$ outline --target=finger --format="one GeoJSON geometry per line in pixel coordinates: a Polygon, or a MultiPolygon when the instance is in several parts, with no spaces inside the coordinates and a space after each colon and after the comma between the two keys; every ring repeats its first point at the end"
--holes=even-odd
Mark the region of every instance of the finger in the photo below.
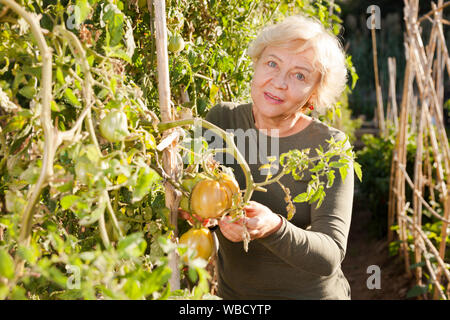
{"type": "Polygon", "coordinates": [[[239,225],[235,223],[230,223],[226,221],[220,220],[218,224],[221,232],[227,239],[231,241],[236,242],[242,241],[243,228],[242,225],[239,225]]]}
{"type": "Polygon", "coordinates": [[[219,223],[220,228],[228,231],[237,232],[243,229],[243,227],[241,223],[236,223],[225,220],[220,220],[219,223]]]}
{"type": "Polygon", "coordinates": [[[251,217],[253,217],[261,213],[261,205],[258,203],[254,202],[244,207],[244,210],[246,214],[246,216],[251,217]]]}
{"type": "Polygon", "coordinates": [[[251,217],[253,218],[248,218],[246,224],[247,228],[252,229],[258,229],[260,227],[261,223],[261,219],[258,217],[251,217]]]}
{"type": "Polygon", "coordinates": [[[252,240],[255,239],[259,238],[260,234],[260,231],[258,230],[249,230],[249,233],[250,237],[252,240]]]}
{"type": "Polygon", "coordinates": [[[240,237],[235,233],[228,229],[225,229],[221,228],[222,235],[227,239],[233,242],[238,242],[242,240],[242,238],[240,237]]]}
{"type": "Polygon", "coordinates": [[[253,211],[257,209],[259,205],[260,204],[254,201],[250,201],[245,207],[244,205],[244,210],[249,211],[253,211]]]}

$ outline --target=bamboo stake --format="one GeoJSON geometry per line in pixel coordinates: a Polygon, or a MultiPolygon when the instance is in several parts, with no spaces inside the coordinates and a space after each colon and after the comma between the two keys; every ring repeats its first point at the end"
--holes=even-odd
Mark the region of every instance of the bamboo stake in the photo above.
{"type": "Polygon", "coordinates": [[[390,181],[389,190],[388,213],[387,234],[387,238],[388,244],[394,240],[394,234],[391,228],[394,224],[395,220],[395,206],[396,192],[394,191],[395,183],[396,172],[397,164],[397,150],[398,149],[394,148],[391,162],[390,181]]]}
{"type": "Polygon", "coordinates": [[[414,193],[422,203],[430,212],[430,213],[438,219],[449,223],[450,221],[449,219],[445,219],[434,210],[430,207],[430,206],[421,195],[419,191],[419,190],[414,189],[414,184],[409,176],[404,169],[403,165],[399,165],[400,169],[402,170],[405,177],[406,181],[413,190],[414,193]]]}
{"type": "Polygon", "coordinates": [[[388,108],[388,114],[387,119],[391,120],[395,128],[399,127],[398,126],[398,117],[396,93],[396,60],[393,56],[388,58],[389,80],[389,92],[390,108],[388,108]]]}
{"type": "MultiPolygon", "coordinates": [[[[443,106],[444,91],[443,84],[443,66],[444,68],[443,59],[443,51],[441,50],[441,46],[446,47],[445,42],[440,38],[437,45],[436,64],[436,92],[439,104],[443,106]]],[[[442,198],[443,202],[444,219],[448,219],[450,214],[449,201],[449,196],[450,180],[448,177],[449,172],[447,167],[447,188],[443,190],[444,194],[442,198]]],[[[445,256],[446,244],[446,240],[448,232],[448,223],[443,221],[441,228],[441,239],[439,249],[439,253],[442,260],[445,256]]],[[[436,5],[432,2],[432,9],[435,10],[434,16],[438,26],[438,30],[442,30],[442,26],[441,21],[442,12],[436,11],[436,5]]],[[[441,280],[442,269],[439,265],[436,276],[438,282],[441,280]]],[[[443,6],[443,0],[438,0],[438,6],[441,7],[443,6]]]]}
{"type": "Polygon", "coordinates": [[[450,77],[450,58],[447,46],[444,44],[446,43],[444,35],[443,30],[442,24],[438,24],[438,35],[441,42],[443,44],[441,48],[444,56],[443,58],[445,62],[447,69],[448,76],[450,77]]]}
{"type": "MultiPolygon", "coordinates": [[[[394,223],[394,216],[395,212],[399,212],[399,208],[401,208],[400,182],[401,178],[401,172],[397,169],[398,163],[401,157],[401,148],[404,143],[402,135],[404,131],[402,126],[405,122],[406,116],[406,106],[408,102],[408,90],[410,79],[410,72],[411,68],[410,64],[409,59],[407,59],[404,82],[403,87],[403,94],[401,107],[400,114],[400,125],[396,139],[396,143],[393,151],[393,155],[391,169],[394,173],[394,177],[392,185],[390,189],[391,190],[392,200],[390,203],[391,209],[388,213],[388,241],[391,242],[394,237],[393,231],[391,229],[394,223]],[[393,209],[396,204],[397,210],[393,209]],[[394,198],[394,190],[396,190],[395,194],[396,196],[394,198]],[[395,168],[395,171],[392,169],[395,168]]],[[[408,46],[409,45],[405,44],[405,51],[408,55],[409,50],[408,46]]]]}
{"type": "Polygon", "coordinates": [[[420,18],[418,21],[419,24],[429,17],[434,13],[434,14],[438,12],[443,10],[445,8],[449,6],[450,6],[450,1],[449,1],[442,5],[441,5],[437,8],[432,9],[432,10],[420,18]]]}
{"type": "Polygon", "coordinates": [[[430,71],[424,70],[427,60],[423,44],[419,33],[417,24],[412,24],[413,40],[415,59],[417,63],[417,67],[416,69],[419,73],[417,78],[419,84],[423,81],[422,85],[423,97],[429,95],[432,102],[431,104],[434,116],[436,117],[436,126],[439,137],[443,143],[441,146],[444,153],[444,157],[443,161],[447,171],[450,171],[450,149],[444,126],[443,125],[443,120],[442,111],[437,97],[434,83],[430,71]]]}
{"type": "Polygon", "coordinates": [[[450,272],[446,266],[446,264],[444,260],[440,258],[439,254],[432,242],[428,239],[427,235],[423,232],[424,231],[413,224],[411,218],[402,212],[399,216],[400,218],[401,219],[406,221],[410,225],[417,230],[418,233],[425,243],[429,248],[431,252],[436,259],[436,262],[443,268],[445,277],[447,278],[447,281],[450,281],[450,272]]]}
{"type": "MultiPolygon", "coordinates": [[[[407,125],[408,103],[403,108],[403,113],[400,122],[399,134],[398,157],[397,165],[402,167],[402,165],[406,166],[406,143],[407,125]]],[[[407,238],[406,229],[403,221],[398,219],[399,231],[399,235],[401,242],[401,246],[405,264],[405,271],[410,277],[409,259],[409,255],[407,243],[407,238]]],[[[396,190],[398,190],[397,199],[397,212],[400,213],[402,209],[405,205],[405,189],[404,176],[402,171],[397,170],[398,173],[396,186],[396,190]]]]}
{"type": "Polygon", "coordinates": [[[381,136],[385,136],[386,130],[384,120],[383,100],[382,95],[381,87],[379,81],[378,65],[377,52],[375,20],[375,8],[372,8],[371,34],[372,40],[373,58],[374,72],[376,89],[377,109],[377,116],[378,126],[381,136]]]}
{"type": "Polygon", "coordinates": [[[413,91],[412,87],[410,87],[410,91],[412,94],[411,103],[411,107],[410,117],[412,121],[410,126],[409,131],[412,133],[417,131],[417,119],[418,99],[417,95],[414,94],[413,91]]]}
{"type": "MultiPolygon", "coordinates": [[[[426,138],[424,141],[425,148],[424,146],[425,152],[425,165],[427,172],[426,185],[427,183],[430,194],[430,198],[434,203],[436,201],[434,191],[434,187],[432,173],[432,169],[430,157],[429,152],[428,140],[426,138]]],[[[428,136],[428,134],[425,135],[428,136]]]]}
{"type": "MultiPolygon", "coordinates": [[[[409,89],[413,80],[410,73],[411,64],[408,62],[406,67],[403,90],[399,128],[396,144],[397,162],[397,166],[406,165],[406,141],[407,129],[408,111],[410,102],[409,89]]],[[[397,198],[396,202],[397,214],[400,214],[405,205],[405,186],[403,174],[401,170],[395,170],[396,175],[394,184],[397,191],[397,198]]],[[[404,223],[401,219],[397,219],[399,228],[399,237],[401,241],[402,254],[405,262],[405,271],[409,277],[411,274],[409,266],[409,254],[406,241],[407,241],[406,231],[404,223]]],[[[410,50],[409,45],[405,43],[405,47],[407,55],[410,55],[410,50]]]]}
{"type": "MultiPolygon", "coordinates": [[[[425,117],[425,108],[429,108],[426,104],[422,106],[419,119],[418,128],[417,144],[414,168],[414,184],[411,188],[415,191],[413,194],[413,221],[414,225],[421,226],[422,202],[419,200],[420,192],[423,183],[422,170],[423,139],[423,132],[425,117]]],[[[422,253],[418,244],[418,238],[417,231],[413,230],[414,245],[415,257],[415,264],[421,263],[422,253]]],[[[422,267],[417,267],[415,271],[417,285],[422,285],[422,267]]]]}
{"type": "MultiPolygon", "coordinates": [[[[393,163],[399,172],[390,172],[395,177],[390,185],[396,198],[395,209],[391,203],[389,213],[397,211],[400,238],[402,242],[402,252],[405,260],[410,258],[405,255],[406,237],[410,230],[414,244],[415,262],[420,263],[424,259],[431,281],[435,288],[434,299],[447,299],[442,289],[442,272],[445,276],[447,283],[447,296],[450,296],[450,273],[444,261],[446,248],[446,242],[450,213],[449,179],[450,169],[450,150],[442,116],[443,98],[443,73],[446,66],[450,76],[450,61],[443,33],[441,11],[432,3],[433,11],[423,18],[429,19],[433,26],[428,43],[424,47],[418,19],[419,0],[404,0],[404,17],[406,29],[405,38],[407,65],[410,69],[411,75],[405,73],[401,113],[400,118],[400,126],[393,155],[393,163]],[[439,245],[439,251],[422,230],[422,206],[426,208],[434,217],[442,221],[439,245]],[[409,177],[406,171],[406,162],[405,137],[408,132],[408,125],[404,118],[410,115],[413,123],[409,126],[409,132],[418,136],[414,168],[414,183],[409,177]],[[428,203],[424,198],[425,186],[429,188],[431,201],[438,201],[443,204],[443,214],[438,214],[428,203]],[[407,216],[409,203],[405,203],[405,180],[413,191],[413,203],[412,218],[407,216]],[[407,81],[410,85],[406,87],[406,77],[416,81],[421,108],[416,122],[416,111],[412,81],[407,81]],[[433,254],[438,264],[436,270],[430,259],[429,254],[433,254]],[[435,196],[434,178],[436,180],[439,196],[435,196]],[[429,154],[432,153],[434,160],[432,165],[429,154]],[[405,113],[404,106],[409,109],[405,113]]],[[[416,283],[421,284],[423,280],[423,271],[419,266],[415,271],[416,283]]],[[[437,7],[444,8],[443,0],[439,0],[437,7]]],[[[405,268],[409,263],[405,262],[405,268]]]]}
{"type": "MultiPolygon", "coordinates": [[[[157,59],[158,81],[159,103],[160,108],[161,120],[165,122],[174,120],[174,113],[171,106],[167,44],[167,37],[165,0],[153,0],[155,20],[155,27],[156,43],[157,59]]],[[[178,234],[177,226],[178,206],[180,199],[180,195],[176,190],[169,182],[165,182],[165,201],[166,207],[170,209],[170,223],[174,230],[172,241],[176,242],[176,238],[178,234]]],[[[175,139],[171,145],[163,150],[163,167],[165,171],[169,176],[174,177],[177,172],[176,146],[177,140],[175,139]]],[[[180,290],[179,257],[175,250],[169,254],[169,266],[172,270],[170,281],[170,286],[171,290],[180,290]]],[[[169,129],[163,135],[164,138],[171,133],[169,129]]]]}

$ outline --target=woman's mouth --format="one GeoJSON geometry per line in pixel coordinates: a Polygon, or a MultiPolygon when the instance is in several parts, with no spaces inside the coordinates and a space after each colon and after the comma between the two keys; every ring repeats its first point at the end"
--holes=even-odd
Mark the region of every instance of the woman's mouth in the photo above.
{"type": "Polygon", "coordinates": [[[284,100],[276,96],[271,94],[268,92],[264,92],[264,96],[266,100],[272,103],[279,104],[283,102],[284,100]]]}

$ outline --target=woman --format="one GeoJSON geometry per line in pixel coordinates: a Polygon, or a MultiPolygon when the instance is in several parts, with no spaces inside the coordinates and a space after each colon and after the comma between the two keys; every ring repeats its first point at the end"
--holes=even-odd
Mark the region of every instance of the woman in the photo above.
{"type": "MultiPolygon", "coordinates": [[[[227,217],[219,221],[216,233],[219,241],[218,260],[218,295],[225,299],[350,299],[350,287],[340,267],[345,255],[348,234],[351,218],[353,195],[353,174],[350,170],[344,183],[338,173],[332,187],[326,190],[326,198],[317,210],[315,204],[296,203],[296,213],[291,221],[286,219],[285,194],[277,183],[269,185],[266,192],[255,192],[250,203],[245,209],[247,217],[246,226],[251,236],[248,252],[244,251],[242,243],[242,224],[238,222],[232,223],[227,217]]],[[[301,16],[292,16],[277,24],[265,28],[250,46],[249,51],[254,67],[254,75],[251,85],[251,104],[223,103],[212,108],[207,115],[207,120],[226,130],[257,131],[258,135],[247,135],[246,147],[259,146],[258,138],[267,134],[272,142],[277,144],[278,155],[293,149],[317,148],[320,144],[325,148],[330,137],[340,140],[345,139],[345,134],[304,113],[311,108],[323,111],[337,101],[345,86],[347,76],[344,53],[337,39],[325,30],[321,22],[301,16]]],[[[281,180],[282,184],[290,189],[293,196],[306,191],[308,174],[299,182],[286,174],[281,180]]],[[[263,181],[266,177],[259,169],[262,163],[261,159],[250,165],[255,182],[263,181]]],[[[244,175],[237,164],[230,164],[240,185],[245,188],[244,175]]],[[[241,150],[248,160],[252,153],[241,150]]]]}

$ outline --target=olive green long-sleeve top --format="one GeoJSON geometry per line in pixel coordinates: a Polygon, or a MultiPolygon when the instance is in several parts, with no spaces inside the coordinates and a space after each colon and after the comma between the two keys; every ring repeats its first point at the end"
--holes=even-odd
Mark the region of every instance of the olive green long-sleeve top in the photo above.
{"type": "MultiPolygon", "coordinates": [[[[267,186],[267,192],[255,191],[251,199],[269,207],[273,212],[282,216],[282,227],[267,237],[250,241],[247,253],[243,250],[243,242],[231,242],[222,235],[219,228],[216,232],[219,241],[218,260],[218,295],[224,299],[316,299],[350,299],[350,286],[341,269],[341,263],[345,256],[348,235],[351,219],[354,185],[353,167],[343,182],[338,171],[331,188],[325,189],[326,195],[320,207],[316,210],[316,203],[294,203],[297,211],[291,220],[287,220],[285,194],[277,182],[267,186]]],[[[251,104],[222,103],[212,108],[205,119],[225,130],[233,132],[237,146],[249,164],[254,180],[260,182],[266,179],[267,169],[260,169],[261,165],[267,162],[267,156],[276,156],[279,160],[279,155],[293,149],[311,148],[310,156],[316,155],[315,150],[320,144],[326,151],[328,143],[325,141],[332,137],[336,140],[342,140],[346,137],[344,133],[315,119],[303,130],[289,137],[272,138],[269,132],[255,128],[251,104]]],[[[301,180],[297,181],[290,175],[282,176],[281,183],[290,189],[292,198],[306,190],[310,175],[308,171],[301,180]]],[[[220,162],[232,168],[241,188],[245,190],[245,178],[241,169],[235,160],[221,153],[220,162]]],[[[222,147],[222,141],[208,131],[205,136],[211,147],[222,147]]],[[[271,173],[276,174],[276,161],[271,173]]]]}

